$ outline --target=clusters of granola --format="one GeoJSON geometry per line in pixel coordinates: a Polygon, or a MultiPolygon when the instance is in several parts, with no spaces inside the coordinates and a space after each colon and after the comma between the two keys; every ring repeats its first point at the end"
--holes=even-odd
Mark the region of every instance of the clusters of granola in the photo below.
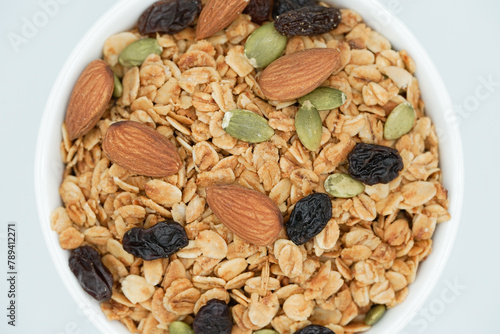
{"type": "Polygon", "coordinates": [[[292,37],[287,43],[285,54],[311,48],[335,48],[341,51],[342,68],[327,79],[322,85],[339,89],[347,95],[347,101],[339,109],[320,111],[323,127],[320,150],[312,152],[303,147],[295,132],[294,116],[298,108],[293,101],[283,102],[267,101],[256,80],[257,72],[244,55],[244,41],[258,26],[246,15],[240,15],[228,28],[205,40],[195,41],[195,30],[189,27],[174,35],[157,35],[156,39],[163,50],[161,55],[150,55],[141,66],[126,68],[117,61],[122,49],[142,36],[135,30],[112,35],[105,43],[103,50],[104,60],[122,80],[124,95],[112,102],[97,126],[85,135],[70,142],[64,125],[61,151],[66,168],[60,191],[64,206],[55,210],[51,218],[52,229],[58,233],[62,249],[70,249],[89,244],[98,251],[114,279],[112,299],[100,305],[108,320],[120,320],[132,333],[153,334],[168,333],[168,324],[175,320],[191,323],[195,314],[211,299],[218,299],[230,304],[234,325],[232,333],[247,333],[264,328],[273,328],[281,334],[292,333],[310,324],[318,324],[329,328],[337,334],[362,332],[369,329],[362,319],[373,305],[383,304],[391,308],[404,301],[419,265],[431,252],[433,234],[437,224],[449,220],[447,192],[441,184],[441,172],[438,165],[438,141],[434,126],[424,112],[413,60],[405,51],[395,52],[387,39],[364,24],[361,17],[352,10],[342,10],[342,22],[335,30],[315,37],[292,37]],[[234,183],[265,193],[276,203],[287,221],[296,201],[314,192],[325,192],[322,183],[331,172],[347,172],[347,155],[357,142],[380,144],[398,149],[405,168],[391,183],[366,186],[363,193],[351,199],[331,198],[333,217],[323,231],[304,245],[298,246],[289,240],[283,230],[276,242],[266,247],[253,246],[232,234],[215,216],[207,204],[205,188],[213,184],[234,183]],[[175,145],[183,163],[179,173],[165,178],[153,178],[133,174],[108,160],[100,145],[110,124],[123,120],[141,122],[159,132],[175,145]],[[149,227],[170,218],[184,226],[190,244],[169,258],[145,261],[126,252],[121,243],[124,234],[133,227],[149,227]],[[252,145],[232,137],[221,128],[224,113],[237,108],[250,110],[266,118],[276,134],[269,141],[252,145]],[[396,141],[384,140],[383,123],[392,109],[407,100],[418,114],[413,130],[396,141]]]}

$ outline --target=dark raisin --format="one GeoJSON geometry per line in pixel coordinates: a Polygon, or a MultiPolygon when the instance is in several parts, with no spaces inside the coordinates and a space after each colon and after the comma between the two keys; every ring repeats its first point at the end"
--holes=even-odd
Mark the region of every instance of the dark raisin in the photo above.
{"type": "Polygon", "coordinates": [[[264,22],[269,20],[270,13],[271,9],[271,0],[250,0],[249,4],[248,4],[243,13],[250,15],[253,22],[260,24],[264,22]]]}
{"type": "Polygon", "coordinates": [[[307,242],[322,231],[332,217],[332,206],[330,197],[326,194],[322,193],[314,193],[302,199],[296,203],[289,220],[285,225],[286,232],[290,240],[292,240],[296,245],[301,245],[307,242]]]}
{"type": "Polygon", "coordinates": [[[372,185],[380,183],[388,183],[398,177],[399,173],[403,168],[403,161],[397,150],[384,146],[372,144],[358,143],[348,156],[348,161],[349,165],[348,170],[349,174],[354,178],[368,185],[372,185]]]}
{"type": "Polygon", "coordinates": [[[196,315],[193,324],[193,329],[196,334],[230,334],[232,329],[233,324],[228,305],[223,301],[215,299],[211,299],[202,307],[200,309],[196,315]]]}
{"type": "Polygon", "coordinates": [[[113,278],[111,273],[102,263],[99,253],[93,248],[87,245],[85,245],[73,250],[69,258],[69,267],[78,280],[84,291],[85,291],[94,298],[99,301],[106,301],[110,299],[112,294],[113,278]]]}
{"type": "Polygon", "coordinates": [[[148,261],[167,257],[176,252],[180,249],[188,245],[188,239],[184,228],[179,224],[170,220],[169,222],[161,222],[147,229],[139,228],[133,228],[125,233],[123,240],[123,248],[128,252],[136,256],[148,261]]]}
{"type": "Polygon", "coordinates": [[[139,19],[138,24],[139,32],[143,35],[159,32],[161,33],[172,34],[176,33],[182,30],[192,23],[200,12],[201,10],[201,0],[162,0],[154,3],[143,12],[139,19]]]}
{"type": "Polygon", "coordinates": [[[320,6],[310,6],[286,12],[275,19],[275,27],[278,32],[284,35],[291,36],[316,36],[330,31],[336,28],[341,21],[341,13],[339,9],[320,6]]]}
{"type": "Polygon", "coordinates": [[[295,334],[335,334],[335,332],[334,332],[328,328],[322,326],[316,325],[310,325],[294,333],[295,334]]]}
{"type": "Polygon", "coordinates": [[[307,6],[311,6],[316,4],[316,0],[274,0],[274,3],[272,13],[273,18],[276,19],[276,17],[288,11],[298,9],[307,6]]]}

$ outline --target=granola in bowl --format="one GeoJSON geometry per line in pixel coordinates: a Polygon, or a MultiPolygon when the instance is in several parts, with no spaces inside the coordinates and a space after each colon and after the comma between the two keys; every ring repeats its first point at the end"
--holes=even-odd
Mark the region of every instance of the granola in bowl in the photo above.
{"type": "MultiPolygon", "coordinates": [[[[265,329],[285,333],[306,333],[318,330],[349,334],[367,330],[384,311],[404,301],[421,262],[430,254],[435,226],[449,219],[446,191],[441,184],[437,135],[431,120],[425,116],[413,60],[406,52],[393,50],[389,41],[364,24],[359,14],[345,8],[335,29],[312,36],[288,36],[279,55],[262,69],[261,58],[249,57],[249,35],[265,30],[259,41],[274,33],[272,25],[254,23],[250,14],[240,14],[241,1],[235,1],[234,18],[220,26],[217,18],[201,33],[195,20],[179,31],[168,33],[133,30],[110,36],[103,48],[103,59],[96,62],[78,81],[73,92],[83,89],[89,98],[69,102],[61,149],[66,167],[60,193],[65,206],[57,209],[51,218],[52,228],[59,233],[61,248],[73,250],[69,264],[85,290],[99,300],[108,319],[121,321],[131,332],[150,333],[189,333],[191,324],[196,333],[204,333],[214,319],[223,327],[214,332],[250,333],[265,329]],[[288,100],[268,98],[284,91],[299,95],[288,100]],[[390,166],[377,164],[381,156],[390,166]],[[89,284],[85,277],[93,278],[97,284],[89,284]],[[84,270],[89,262],[94,271],[84,270]],[[92,117],[80,117],[82,110],[92,117]],[[215,26],[218,30],[203,36],[215,26]],[[326,108],[319,105],[326,99],[326,108]]],[[[149,22],[148,13],[159,11],[162,1],[144,13],[139,23],[149,22]]],[[[221,1],[210,1],[202,8],[210,8],[221,1]]]]}

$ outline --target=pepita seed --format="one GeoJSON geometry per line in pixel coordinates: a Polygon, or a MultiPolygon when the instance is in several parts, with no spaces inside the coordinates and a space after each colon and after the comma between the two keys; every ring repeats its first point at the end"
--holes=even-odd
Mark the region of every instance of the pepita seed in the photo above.
{"type": "Polygon", "coordinates": [[[163,49],[158,43],[156,39],[150,38],[145,38],[136,41],[127,46],[119,55],[119,62],[124,66],[131,67],[136,66],[140,66],[144,61],[150,54],[155,54],[160,55],[163,49]]]}
{"type": "Polygon", "coordinates": [[[279,333],[273,330],[269,329],[261,329],[263,330],[259,330],[255,332],[253,333],[255,334],[279,334],[279,333]]]}
{"type": "Polygon", "coordinates": [[[411,104],[407,102],[403,102],[393,109],[388,117],[384,126],[384,138],[388,140],[395,140],[406,134],[411,131],[415,123],[416,113],[411,104]]]}
{"type": "Polygon", "coordinates": [[[181,321],[175,321],[169,324],[169,333],[172,334],[194,334],[194,330],[187,324],[181,321]]]}
{"type": "Polygon", "coordinates": [[[331,195],[335,197],[344,198],[351,198],[356,196],[360,194],[364,191],[365,187],[363,183],[359,181],[354,179],[350,176],[346,174],[342,173],[336,173],[327,177],[324,183],[324,187],[327,192],[331,195]]]}
{"type": "Polygon", "coordinates": [[[295,126],[298,137],[302,144],[308,149],[312,151],[316,151],[319,147],[321,142],[322,132],[322,121],[320,116],[317,110],[309,100],[306,100],[299,109],[296,115],[295,120],[295,126]]]}
{"type": "Polygon", "coordinates": [[[113,97],[118,98],[122,96],[123,91],[123,87],[121,82],[119,78],[114,73],[114,84],[113,97]]]}
{"type": "Polygon", "coordinates": [[[256,29],[248,38],[245,44],[245,55],[249,60],[252,65],[256,68],[264,68],[282,55],[287,43],[287,37],[282,35],[276,31],[273,22],[269,22],[256,29]]]}
{"type": "Polygon", "coordinates": [[[269,140],[274,134],[274,130],[268,125],[268,121],[263,117],[251,111],[240,109],[236,109],[225,113],[222,124],[222,128],[231,136],[240,140],[251,143],[260,143],[269,140]]]}
{"type": "Polygon", "coordinates": [[[386,311],[386,306],[384,305],[376,305],[366,314],[365,319],[364,321],[366,325],[372,326],[376,324],[377,322],[381,320],[386,311]]]}
{"type": "Polygon", "coordinates": [[[310,93],[298,99],[298,102],[301,104],[308,100],[314,105],[317,110],[329,110],[337,108],[341,106],[346,102],[347,98],[346,94],[338,89],[327,87],[319,87],[314,90],[310,93]]]}

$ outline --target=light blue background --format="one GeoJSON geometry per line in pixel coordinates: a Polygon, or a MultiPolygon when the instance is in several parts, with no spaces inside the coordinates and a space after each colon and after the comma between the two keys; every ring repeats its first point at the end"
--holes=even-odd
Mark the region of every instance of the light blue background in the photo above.
{"type": "MultiPolygon", "coordinates": [[[[500,333],[500,221],[498,211],[500,207],[500,139],[500,1],[488,0],[467,1],[463,0],[381,0],[410,28],[427,50],[440,72],[457,108],[464,148],[466,175],[464,210],[456,245],[439,283],[422,310],[401,334],[482,333],[500,333]],[[497,84],[488,88],[482,83],[491,80],[497,84]]],[[[58,8],[45,23],[40,15],[42,4],[51,0],[31,0],[13,1],[1,0],[0,19],[0,287],[0,333],[10,334],[19,333],[56,334],[98,333],[78,309],[57,275],[42,238],[35,207],[33,184],[33,168],[38,125],[51,87],[59,71],[72,49],[92,24],[109,8],[114,4],[116,0],[59,0],[58,8]],[[12,221],[18,223],[18,315],[16,328],[6,326],[7,289],[6,284],[6,224],[12,221]],[[24,19],[32,21],[38,19],[43,26],[15,50],[8,38],[9,33],[21,34],[24,19]]]]}

